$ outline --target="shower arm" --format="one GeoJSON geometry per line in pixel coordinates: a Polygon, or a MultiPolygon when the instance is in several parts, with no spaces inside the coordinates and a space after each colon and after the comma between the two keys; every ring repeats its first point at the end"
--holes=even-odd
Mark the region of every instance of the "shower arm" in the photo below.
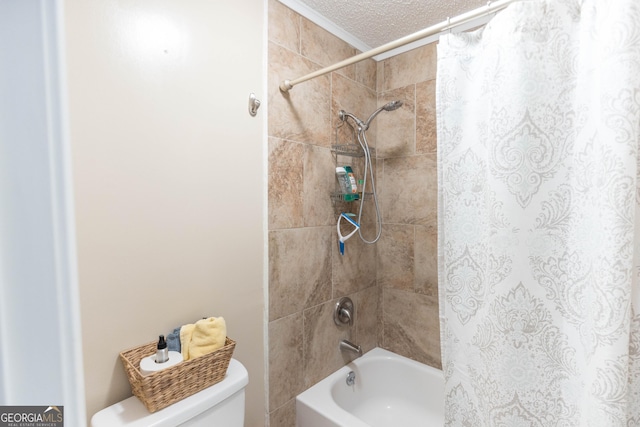
{"type": "Polygon", "coordinates": [[[342,122],[346,122],[348,118],[350,118],[357,124],[359,132],[360,131],[365,130],[369,127],[368,126],[367,124],[365,128],[365,123],[363,122],[358,118],[354,115],[343,110],[339,110],[338,117],[342,122]]]}

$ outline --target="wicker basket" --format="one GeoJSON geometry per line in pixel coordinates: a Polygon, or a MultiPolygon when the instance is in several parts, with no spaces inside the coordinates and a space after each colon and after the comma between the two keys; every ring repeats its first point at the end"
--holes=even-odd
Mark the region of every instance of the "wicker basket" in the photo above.
{"type": "Polygon", "coordinates": [[[142,375],[139,369],[140,361],[145,357],[152,355],[156,352],[157,342],[153,342],[119,353],[131,385],[132,393],[140,399],[149,411],[153,413],[200,391],[224,379],[236,342],[227,337],[224,347],[216,351],[178,364],[146,376],[142,375]]]}

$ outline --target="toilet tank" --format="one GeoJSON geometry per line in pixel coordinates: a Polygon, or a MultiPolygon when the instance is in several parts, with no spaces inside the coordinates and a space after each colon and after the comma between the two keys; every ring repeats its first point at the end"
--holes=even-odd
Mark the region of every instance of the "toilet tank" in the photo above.
{"type": "Polygon", "coordinates": [[[244,366],[237,360],[231,358],[225,378],[220,382],[154,413],[150,413],[138,398],[133,396],[106,408],[95,414],[91,420],[91,427],[175,427],[179,426],[192,427],[208,426],[225,427],[243,427],[244,423],[245,396],[244,389],[248,383],[248,373],[244,366]]]}

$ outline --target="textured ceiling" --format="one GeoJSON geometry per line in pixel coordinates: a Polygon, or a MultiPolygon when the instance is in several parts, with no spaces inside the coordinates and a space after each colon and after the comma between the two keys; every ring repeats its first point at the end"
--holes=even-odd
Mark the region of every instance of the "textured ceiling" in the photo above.
{"type": "Polygon", "coordinates": [[[334,24],[372,48],[379,46],[446,20],[446,19],[477,8],[487,4],[487,0],[337,0],[298,0],[334,24]]]}

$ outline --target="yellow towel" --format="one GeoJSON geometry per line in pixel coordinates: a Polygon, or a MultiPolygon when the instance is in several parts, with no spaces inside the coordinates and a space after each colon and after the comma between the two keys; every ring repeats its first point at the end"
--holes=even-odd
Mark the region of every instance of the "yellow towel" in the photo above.
{"type": "Polygon", "coordinates": [[[180,333],[181,351],[184,361],[189,360],[189,347],[191,340],[192,335],[195,328],[195,324],[184,324],[180,329],[180,333]]]}
{"type": "Polygon", "coordinates": [[[206,319],[202,319],[193,324],[183,325],[180,332],[181,344],[181,351],[183,356],[183,360],[188,360],[210,353],[223,347],[226,340],[226,324],[223,317],[211,317],[206,319]]]}

